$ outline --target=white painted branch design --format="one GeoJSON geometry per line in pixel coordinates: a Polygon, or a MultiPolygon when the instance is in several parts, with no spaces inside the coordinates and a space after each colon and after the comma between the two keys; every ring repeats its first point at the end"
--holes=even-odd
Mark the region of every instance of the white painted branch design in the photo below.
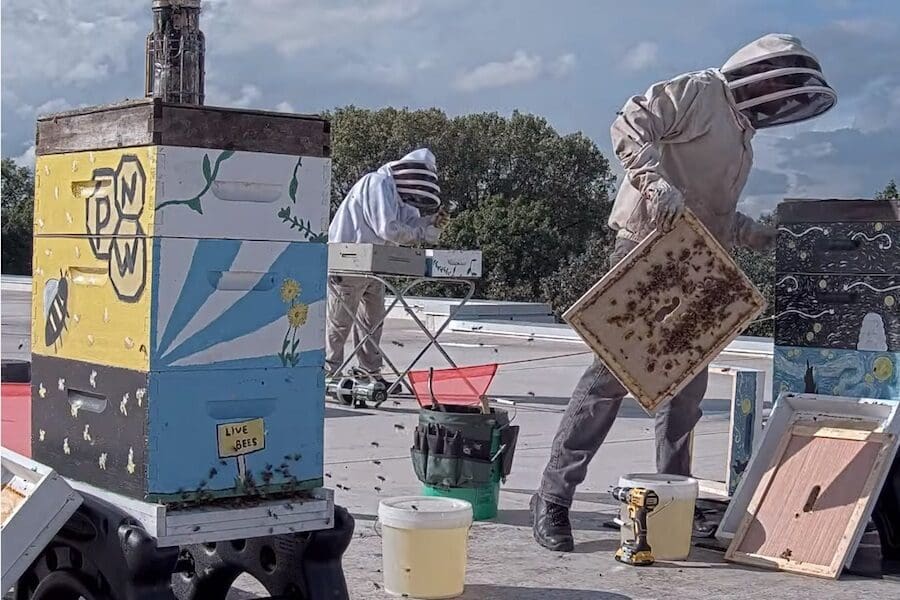
{"type": "Polygon", "coordinates": [[[812,314],[806,313],[802,311],[794,309],[788,309],[776,315],[776,318],[789,314],[798,314],[806,318],[813,319],[818,318],[827,314],[832,315],[834,314],[834,309],[828,309],[816,314],[812,314]]]}
{"type": "Polygon", "coordinates": [[[878,292],[887,292],[896,290],[900,290],[900,285],[889,286],[885,288],[877,288],[873,286],[866,282],[860,281],[850,284],[846,284],[843,286],[843,290],[846,291],[850,290],[856,287],[861,286],[868,288],[873,291],[878,292]]]}
{"type": "Polygon", "coordinates": [[[790,230],[789,228],[783,226],[778,228],[778,231],[787,233],[788,234],[795,238],[801,238],[813,231],[818,231],[826,235],[829,231],[824,228],[816,226],[810,227],[798,234],[790,230]]]}
{"type": "Polygon", "coordinates": [[[865,232],[856,232],[851,235],[851,239],[855,240],[861,237],[870,242],[873,242],[882,238],[887,239],[886,244],[883,242],[879,242],[878,247],[882,250],[886,250],[891,248],[893,243],[892,238],[886,233],[882,233],[870,238],[865,232]]]}

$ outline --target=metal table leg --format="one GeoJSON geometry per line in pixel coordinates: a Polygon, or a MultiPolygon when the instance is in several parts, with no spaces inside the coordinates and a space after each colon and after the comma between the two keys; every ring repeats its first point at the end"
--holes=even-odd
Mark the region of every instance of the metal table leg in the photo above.
{"type": "MultiPolygon", "coordinates": [[[[359,342],[348,355],[336,372],[338,374],[342,373],[349,365],[357,354],[378,328],[382,326],[389,312],[397,303],[396,297],[389,307],[385,311],[381,319],[377,322],[372,330],[367,330],[362,324],[355,311],[351,311],[333,286],[329,278],[328,285],[336,297],[341,308],[350,315],[353,322],[353,326],[358,328],[362,335],[359,342]]],[[[378,349],[383,359],[388,365],[397,377],[400,378],[400,372],[383,350],[379,343],[378,349]]],[[[379,280],[387,286],[390,285],[381,278],[373,274],[361,273],[353,273],[349,275],[342,274],[339,276],[346,276],[379,280]]]]}
{"type": "MultiPolygon", "coordinates": [[[[391,369],[396,377],[395,382],[388,388],[388,394],[392,393],[400,386],[406,387],[413,394],[412,385],[408,380],[408,374],[433,345],[452,368],[458,366],[439,343],[438,338],[445,330],[461,308],[467,304],[474,294],[475,284],[473,280],[423,277],[416,277],[399,289],[379,274],[351,272],[335,272],[334,275],[360,278],[373,279],[383,284],[393,295],[394,299],[386,308],[383,316],[375,325],[372,330],[367,330],[362,324],[355,311],[349,309],[329,279],[328,285],[338,300],[338,304],[351,316],[354,327],[358,327],[362,335],[359,341],[336,372],[341,373],[346,369],[361,349],[379,327],[383,326],[391,310],[399,304],[429,340],[403,371],[398,370],[379,343],[378,348],[384,361],[391,369]],[[406,300],[405,296],[419,284],[433,282],[456,284],[465,284],[468,290],[457,306],[451,309],[449,315],[433,335],[406,300]]],[[[408,279],[408,277],[394,276],[403,279],[408,279]]]]}
{"type": "MultiPolygon", "coordinates": [[[[396,297],[409,315],[426,336],[429,341],[412,360],[399,377],[397,381],[401,381],[408,387],[412,387],[406,380],[409,373],[432,345],[439,351],[451,367],[457,368],[457,365],[437,340],[462,307],[472,298],[475,288],[475,283],[471,280],[436,278],[417,278],[405,286],[396,297]],[[427,325],[421,321],[406,301],[405,296],[411,289],[420,284],[429,281],[434,282],[464,284],[468,286],[467,292],[456,307],[451,309],[448,316],[434,334],[429,331],[427,325]]],[[[389,395],[399,383],[395,383],[388,391],[389,395]]]]}

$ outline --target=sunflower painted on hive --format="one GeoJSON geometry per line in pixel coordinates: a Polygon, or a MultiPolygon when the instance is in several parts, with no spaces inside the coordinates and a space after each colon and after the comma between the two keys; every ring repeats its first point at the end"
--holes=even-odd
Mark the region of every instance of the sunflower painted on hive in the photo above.
{"type": "Polygon", "coordinates": [[[287,278],[281,283],[280,294],[282,301],[288,305],[286,313],[288,324],[281,350],[277,355],[283,366],[296,366],[299,362],[300,354],[297,350],[300,342],[298,331],[308,321],[309,306],[298,300],[302,290],[300,285],[295,279],[287,278]]]}
{"type": "Polygon", "coordinates": [[[300,285],[295,279],[287,278],[282,283],[280,291],[282,301],[286,303],[291,303],[300,295],[301,289],[300,285]]]}
{"type": "Polygon", "coordinates": [[[302,326],[306,323],[308,316],[308,306],[304,304],[294,304],[289,309],[287,315],[289,323],[292,328],[298,328],[302,326]]]}

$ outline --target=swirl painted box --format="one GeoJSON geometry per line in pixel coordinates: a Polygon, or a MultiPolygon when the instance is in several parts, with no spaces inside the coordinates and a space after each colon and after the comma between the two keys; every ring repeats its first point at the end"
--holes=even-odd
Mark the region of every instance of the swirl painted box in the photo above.
{"type": "Polygon", "coordinates": [[[900,232],[900,200],[787,200],[779,206],[776,260],[775,394],[785,391],[883,399],[900,399],[900,232]]]}
{"type": "Polygon", "coordinates": [[[69,477],[137,498],[177,502],[317,486],[322,479],[323,380],[328,208],[330,192],[330,135],[328,122],[318,117],[168,104],[143,100],[67,112],[38,119],[36,148],[32,328],[34,376],[32,438],[34,455],[69,477]]]}

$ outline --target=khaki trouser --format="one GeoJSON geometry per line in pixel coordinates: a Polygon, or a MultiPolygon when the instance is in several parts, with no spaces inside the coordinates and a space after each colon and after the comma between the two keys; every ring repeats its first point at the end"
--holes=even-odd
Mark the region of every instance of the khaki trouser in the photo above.
{"type": "Polygon", "coordinates": [[[354,348],[358,345],[366,331],[372,330],[375,324],[379,323],[378,327],[357,354],[360,369],[370,374],[379,374],[382,367],[382,356],[379,348],[382,332],[381,322],[384,315],[385,288],[381,282],[365,278],[342,276],[330,276],[328,290],[326,357],[326,368],[329,375],[334,375],[343,363],[345,345],[352,328],[354,348]],[[353,313],[357,316],[365,331],[360,331],[353,321],[353,313]]]}

